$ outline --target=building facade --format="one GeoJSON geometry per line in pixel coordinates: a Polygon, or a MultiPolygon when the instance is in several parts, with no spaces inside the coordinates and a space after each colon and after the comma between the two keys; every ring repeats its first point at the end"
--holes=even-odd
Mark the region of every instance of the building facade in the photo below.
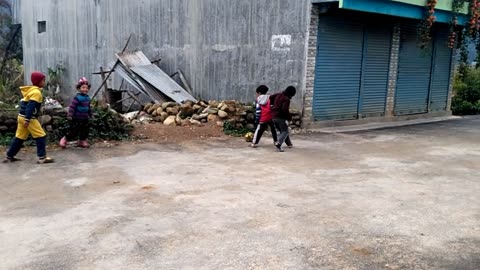
{"type": "MultiPolygon", "coordinates": [[[[65,82],[72,86],[78,77],[87,76],[103,67],[108,67],[131,34],[130,50],[143,50],[150,59],[161,58],[160,67],[171,74],[180,68],[191,83],[195,95],[203,99],[236,99],[246,102],[253,101],[255,87],[265,83],[275,92],[294,84],[300,91],[293,101],[294,106],[303,111],[305,125],[332,124],[376,120],[393,120],[413,116],[428,116],[449,114],[454,53],[447,45],[451,1],[439,1],[436,23],[432,29],[433,39],[426,49],[420,49],[416,42],[416,27],[424,14],[425,1],[417,0],[394,1],[378,0],[345,0],[341,1],[319,0],[149,0],[138,1],[118,0],[71,0],[67,1],[47,0],[19,0],[15,6],[17,22],[22,24],[26,73],[36,69],[45,70],[60,64],[66,67],[65,82]]],[[[75,90],[71,87],[64,95],[73,95],[75,90]]],[[[100,83],[100,78],[95,78],[94,84],[100,83]]]]}

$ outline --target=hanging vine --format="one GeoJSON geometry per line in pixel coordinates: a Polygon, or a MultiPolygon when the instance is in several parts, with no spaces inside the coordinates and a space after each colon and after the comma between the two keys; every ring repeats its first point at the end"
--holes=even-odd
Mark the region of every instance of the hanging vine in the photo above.
{"type": "Polygon", "coordinates": [[[463,80],[464,79],[468,69],[468,45],[470,41],[470,39],[467,32],[467,29],[463,29],[459,34],[459,42],[457,43],[457,47],[460,51],[459,59],[458,74],[459,79],[463,80]]]}
{"type": "Polygon", "coordinates": [[[449,32],[448,45],[451,49],[455,48],[455,44],[461,41],[457,39],[462,35],[459,34],[458,19],[459,14],[463,8],[465,4],[465,0],[453,0],[452,3],[452,17],[450,23],[449,32]]]}
{"type": "Polygon", "coordinates": [[[431,35],[431,29],[436,19],[435,12],[435,8],[437,4],[437,0],[427,0],[426,7],[425,17],[424,18],[420,23],[417,29],[417,34],[418,46],[423,49],[427,48],[429,45],[432,38],[431,35]]]}

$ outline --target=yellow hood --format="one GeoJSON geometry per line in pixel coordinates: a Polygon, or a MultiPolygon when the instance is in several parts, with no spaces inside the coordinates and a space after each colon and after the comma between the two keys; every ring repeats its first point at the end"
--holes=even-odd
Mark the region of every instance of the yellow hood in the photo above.
{"type": "Polygon", "coordinates": [[[42,103],[43,101],[42,93],[40,88],[36,86],[23,86],[19,88],[21,92],[23,97],[23,100],[27,102],[31,100],[35,101],[39,103],[42,103]]]}

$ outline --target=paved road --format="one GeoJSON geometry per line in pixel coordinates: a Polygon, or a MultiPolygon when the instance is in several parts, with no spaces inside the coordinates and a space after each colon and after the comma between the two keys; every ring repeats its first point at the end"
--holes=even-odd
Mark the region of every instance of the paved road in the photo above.
{"type": "Polygon", "coordinates": [[[53,153],[59,161],[56,165],[34,166],[33,159],[17,164],[0,165],[0,269],[289,269],[480,269],[480,118],[474,118],[418,126],[344,134],[313,134],[293,137],[296,148],[284,153],[275,153],[267,137],[260,149],[250,149],[241,141],[234,139],[175,145],[127,145],[83,151],[74,149],[53,153]]]}

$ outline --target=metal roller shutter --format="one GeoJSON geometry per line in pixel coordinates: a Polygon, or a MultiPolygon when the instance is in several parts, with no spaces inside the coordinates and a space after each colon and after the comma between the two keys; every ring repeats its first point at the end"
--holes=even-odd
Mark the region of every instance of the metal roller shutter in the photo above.
{"type": "Polygon", "coordinates": [[[448,48],[448,31],[445,26],[436,32],[434,44],[434,61],[430,94],[430,111],[434,112],[437,111],[446,111],[451,74],[452,49],[448,48]]]}
{"type": "Polygon", "coordinates": [[[417,46],[416,24],[405,24],[402,28],[402,37],[399,55],[399,62],[397,84],[395,103],[395,115],[404,115],[424,113],[428,112],[428,103],[430,82],[432,63],[432,53],[431,49],[423,50],[417,46]]]}
{"type": "Polygon", "coordinates": [[[313,115],[315,120],[341,120],[356,119],[358,116],[358,104],[361,72],[362,68],[363,34],[363,25],[349,21],[339,17],[325,17],[320,18],[319,23],[317,55],[314,88],[313,115]]]}
{"type": "Polygon", "coordinates": [[[364,60],[364,65],[362,75],[362,84],[360,98],[360,113],[362,117],[375,116],[382,116],[385,112],[385,107],[388,88],[388,81],[392,33],[391,31],[392,27],[389,25],[370,25],[366,27],[365,37],[364,60]]]}

